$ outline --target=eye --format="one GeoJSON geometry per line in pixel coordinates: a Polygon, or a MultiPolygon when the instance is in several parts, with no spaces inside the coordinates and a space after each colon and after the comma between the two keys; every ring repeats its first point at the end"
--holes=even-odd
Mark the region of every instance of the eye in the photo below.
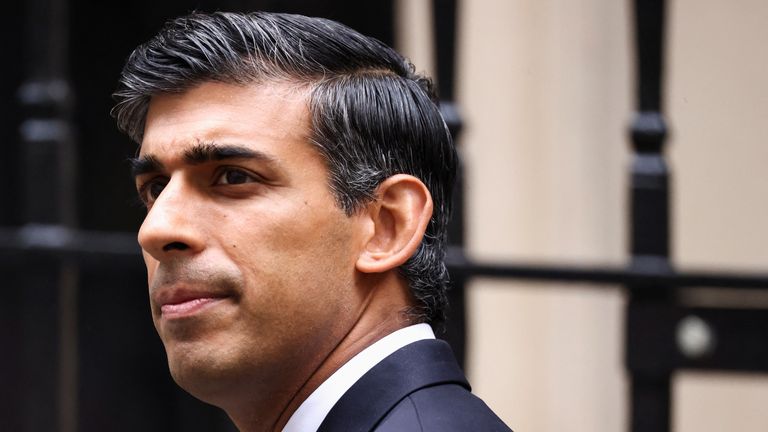
{"type": "Polygon", "coordinates": [[[258,182],[262,180],[256,175],[244,170],[235,168],[224,168],[219,173],[215,181],[215,185],[233,185],[258,182]]]}
{"type": "Polygon", "coordinates": [[[150,206],[159,196],[166,186],[168,182],[168,179],[157,177],[159,178],[154,178],[144,183],[140,186],[138,191],[139,197],[143,202],[146,206],[150,206]]]}

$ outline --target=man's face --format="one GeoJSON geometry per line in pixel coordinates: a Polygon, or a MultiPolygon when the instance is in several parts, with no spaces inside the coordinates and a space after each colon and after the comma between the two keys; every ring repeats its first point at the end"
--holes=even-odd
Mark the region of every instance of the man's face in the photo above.
{"type": "Polygon", "coordinates": [[[137,187],[149,210],[138,235],[148,272],[150,301],[154,324],[166,348],[171,372],[178,383],[196,396],[214,403],[239,391],[298,386],[340,341],[360,314],[365,297],[354,285],[355,263],[360,251],[360,217],[347,217],[337,205],[329,189],[325,163],[308,142],[309,120],[305,92],[280,84],[238,86],[216,83],[205,83],[181,94],[154,96],[149,108],[137,171],[137,187]]]}

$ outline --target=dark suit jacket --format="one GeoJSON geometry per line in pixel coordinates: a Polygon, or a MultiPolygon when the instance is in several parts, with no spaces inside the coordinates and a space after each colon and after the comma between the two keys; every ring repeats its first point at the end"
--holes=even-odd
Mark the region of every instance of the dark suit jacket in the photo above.
{"type": "Polygon", "coordinates": [[[449,345],[442,340],[422,340],[403,347],[377,364],[352,386],[333,407],[319,428],[318,432],[408,432],[511,431],[479,398],[470,393],[470,387],[457,363],[449,345]]]}

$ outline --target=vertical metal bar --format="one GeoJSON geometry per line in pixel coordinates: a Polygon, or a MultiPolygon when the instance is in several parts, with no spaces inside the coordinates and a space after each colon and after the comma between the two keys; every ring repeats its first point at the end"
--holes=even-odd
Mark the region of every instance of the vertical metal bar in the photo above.
{"type": "Polygon", "coordinates": [[[654,375],[644,376],[633,373],[631,389],[632,407],[631,430],[634,432],[647,432],[656,431],[661,432],[670,430],[670,405],[669,378],[662,375],[654,375]]]}
{"type": "MultiPolygon", "coordinates": [[[[637,111],[631,129],[631,134],[634,153],[631,170],[631,266],[638,271],[671,271],[669,256],[669,171],[662,153],[667,132],[662,110],[662,78],[665,2],[661,0],[634,0],[635,26],[635,40],[637,57],[637,111]]],[[[638,328],[645,324],[627,318],[626,339],[627,366],[631,375],[631,431],[636,432],[664,432],[670,429],[670,378],[672,371],[664,367],[651,369],[640,367],[629,348],[661,340],[652,336],[646,340],[635,340],[645,332],[638,328]]],[[[672,299],[667,289],[647,289],[629,286],[630,299],[626,316],[631,317],[637,308],[662,307],[672,299]]]]}
{"type": "MultiPolygon", "coordinates": [[[[455,84],[454,78],[455,60],[456,22],[457,0],[433,0],[433,20],[435,32],[435,57],[437,68],[437,81],[441,102],[449,103],[453,103],[455,98],[454,92],[455,84]]],[[[456,118],[457,122],[454,123],[453,127],[460,127],[460,119],[456,118]]]]}
{"type": "MultiPolygon", "coordinates": [[[[67,233],[61,228],[75,224],[75,151],[70,120],[72,97],[67,81],[68,35],[67,0],[32,0],[26,3],[25,54],[26,77],[17,94],[24,117],[20,127],[20,139],[24,190],[22,207],[25,226],[22,232],[41,241],[56,240],[67,233]]],[[[21,361],[24,386],[19,404],[23,420],[23,430],[73,432],[77,429],[77,340],[76,323],[77,273],[75,265],[48,260],[37,262],[24,272],[21,300],[23,309],[21,361]]]]}
{"type": "MultiPolygon", "coordinates": [[[[440,109],[453,138],[456,144],[462,127],[462,120],[454,99],[455,78],[456,26],[457,0],[433,0],[433,18],[435,47],[434,51],[437,68],[437,86],[440,98],[440,109]]],[[[448,295],[450,305],[446,327],[446,340],[451,344],[460,363],[463,367],[465,356],[466,326],[466,309],[465,293],[466,277],[462,274],[453,274],[451,288],[448,295]]],[[[453,196],[453,213],[448,235],[450,245],[464,248],[464,220],[463,167],[460,156],[457,178],[453,196]]]]}

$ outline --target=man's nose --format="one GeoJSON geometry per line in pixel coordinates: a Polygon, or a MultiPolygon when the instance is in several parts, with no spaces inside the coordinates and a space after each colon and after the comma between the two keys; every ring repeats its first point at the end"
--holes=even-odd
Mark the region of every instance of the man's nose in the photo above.
{"type": "Polygon", "coordinates": [[[138,240],[143,250],[160,262],[180,254],[194,254],[200,252],[204,246],[204,240],[201,230],[200,212],[195,209],[201,205],[196,197],[193,188],[186,184],[182,178],[172,178],[153,203],[139,231],[138,240]]]}

